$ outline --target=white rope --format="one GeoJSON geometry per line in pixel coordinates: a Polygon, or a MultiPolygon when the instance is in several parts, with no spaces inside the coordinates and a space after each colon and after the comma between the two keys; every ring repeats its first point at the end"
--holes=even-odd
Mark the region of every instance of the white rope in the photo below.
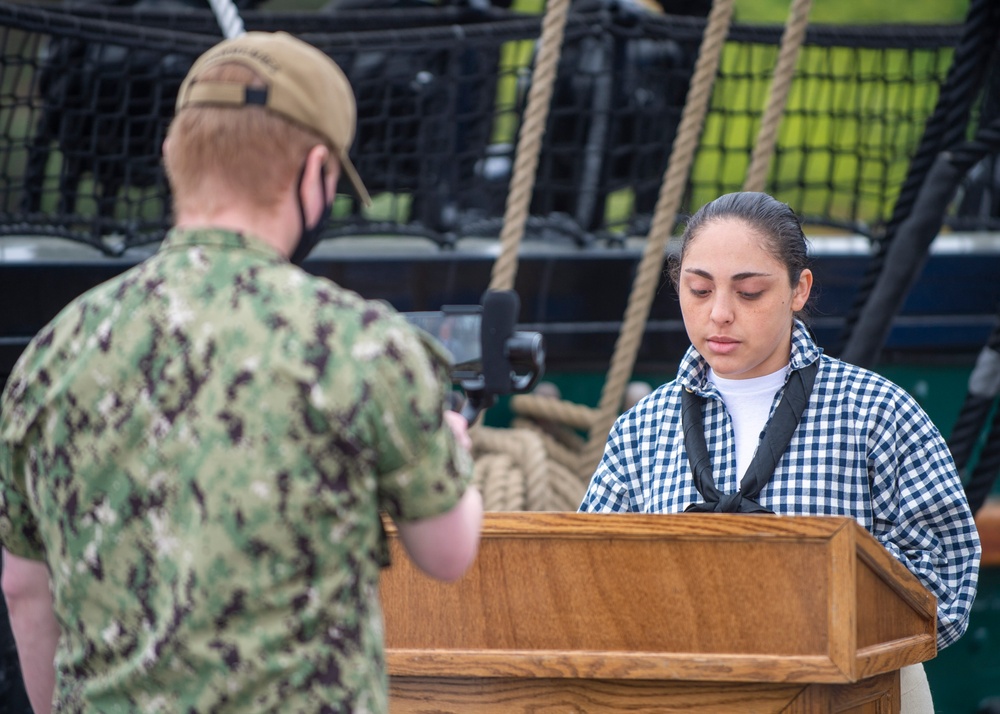
{"type": "Polygon", "coordinates": [[[231,39],[239,36],[245,34],[245,29],[243,21],[233,0],[209,0],[212,9],[225,38],[231,39]]]}

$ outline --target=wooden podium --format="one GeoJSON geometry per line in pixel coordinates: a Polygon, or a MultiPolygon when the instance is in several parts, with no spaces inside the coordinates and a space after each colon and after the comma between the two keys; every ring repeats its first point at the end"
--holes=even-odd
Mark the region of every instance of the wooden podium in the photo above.
{"type": "Polygon", "coordinates": [[[936,653],[936,599],[852,518],[682,514],[674,515],[543,513],[486,513],[478,559],[460,581],[442,584],[422,574],[408,560],[396,536],[390,536],[394,564],[382,572],[382,591],[392,714],[412,712],[765,712],[898,712],[900,667],[931,659],[936,653]]]}

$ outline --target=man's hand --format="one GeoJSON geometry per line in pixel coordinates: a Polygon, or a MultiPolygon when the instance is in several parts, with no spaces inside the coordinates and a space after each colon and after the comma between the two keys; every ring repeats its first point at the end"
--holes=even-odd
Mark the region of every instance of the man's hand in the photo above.
{"type": "MultiPolygon", "coordinates": [[[[458,579],[472,563],[477,553],[483,513],[482,497],[476,488],[470,485],[455,506],[449,511],[440,515],[416,521],[396,523],[401,540],[411,560],[427,574],[441,580],[450,581],[458,579]]],[[[465,450],[471,450],[472,445],[468,430],[469,425],[466,419],[456,411],[444,411],[444,419],[452,431],[458,444],[465,450]]]]}
{"type": "Polygon", "coordinates": [[[416,521],[396,523],[400,537],[409,557],[422,571],[434,578],[445,581],[453,581],[461,577],[474,560],[477,553],[483,514],[482,498],[475,486],[470,485],[454,508],[444,514],[416,521]]]}
{"type": "Polygon", "coordinates": [[[465,418],[458,412],[449,410],[444,412],[444,417],[445,421],[452,430],[459,445],[467,450],[471,450],[472,444],[468,431],[469,424],[465,418]]]}
{"type": "Polygon", "coordinates": [[[35,714],[50,714],[55,682],[54,658],[59,636],[59,627],[54,615],[47,567],[44,563],[19,557],[3,550],[2,590],[6,599],[11,627],[17,647],[25,688],[35,714]]]}

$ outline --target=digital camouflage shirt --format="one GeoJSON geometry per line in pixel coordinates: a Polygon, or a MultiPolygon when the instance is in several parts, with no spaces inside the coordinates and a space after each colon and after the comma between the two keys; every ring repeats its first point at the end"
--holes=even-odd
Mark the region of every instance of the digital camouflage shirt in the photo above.
{"type": "Polygon", "coordinates": [[[61,637],[56,657],[58,711],[384,712],[388,706],[377,582],[385,546],[379,510],[405,521],[440,514],[456,504],[471,478],[471,463],[441,419],[449,383],[445,358],[392,310],[307,274],[255,239],[224,231],[173,231],[152,258],[76,300],[36,336],[18,363],[3,396],[0,426],[0,542],[15,555],[48,562],[61,637]]]}

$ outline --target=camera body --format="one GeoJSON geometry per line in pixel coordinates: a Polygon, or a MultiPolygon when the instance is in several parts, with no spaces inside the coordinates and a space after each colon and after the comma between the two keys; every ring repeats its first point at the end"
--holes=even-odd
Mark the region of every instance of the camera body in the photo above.
{"type": "Polygon", "coordinates": [[[525,392],[531,389],[544,372],[545,352],[543,336],[537,332],[516,331],[516,323],[520,308],[517,292],[490,290],[485,293],[480,305],[443,306],[439,311],[402,313],[408,322],[435,337],[452,357],[451,374],[453,383],[460,385],[467,397],[461,412],[471,424],[483,410],[493,405],[498,396],[525,392]]]}

